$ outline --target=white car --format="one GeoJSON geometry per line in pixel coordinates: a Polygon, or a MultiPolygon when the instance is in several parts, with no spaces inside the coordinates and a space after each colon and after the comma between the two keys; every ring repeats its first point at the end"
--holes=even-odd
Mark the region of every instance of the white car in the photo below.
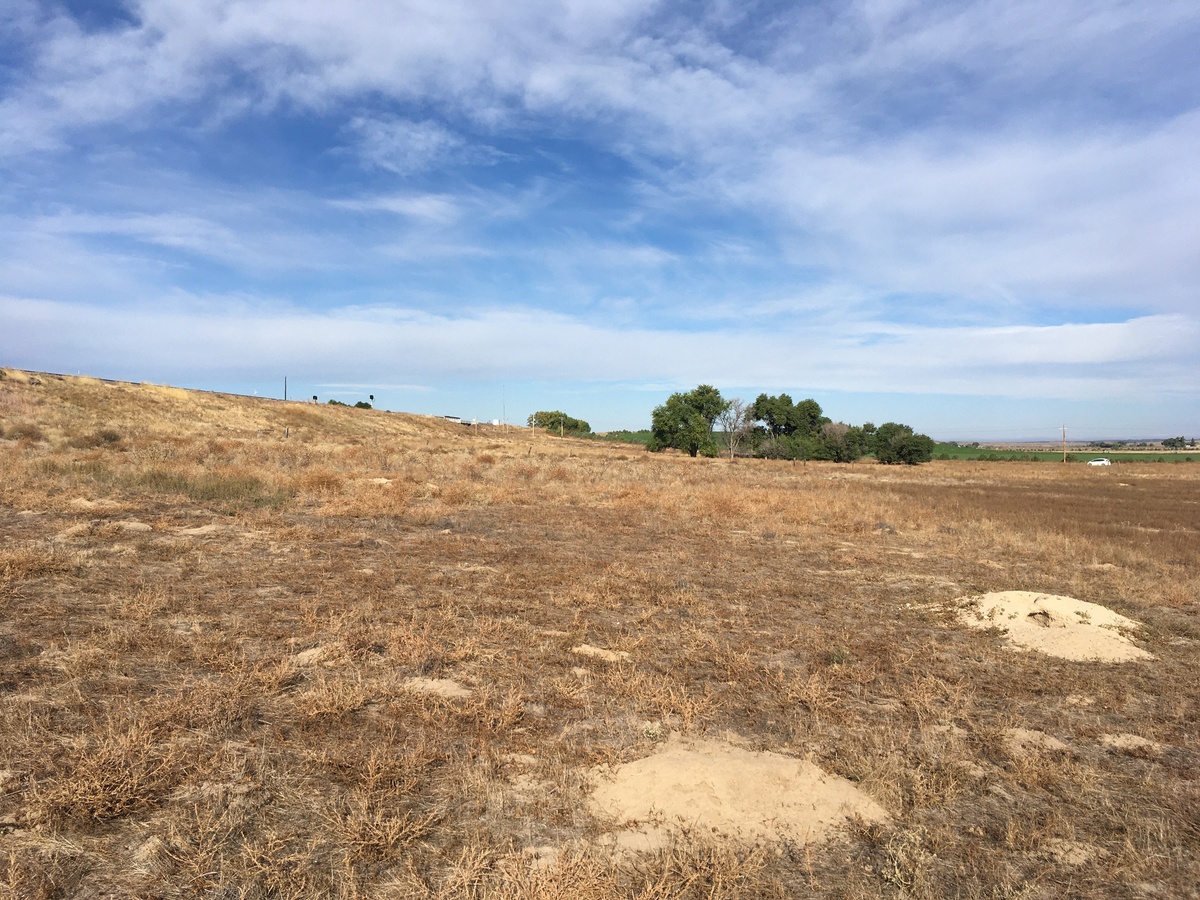
{"type": "Polygon", "coordinates": [[[1111,466],[1111,461],[1107,458],[1100,457],[1102,458],[1091,459],[1087,464],[1089,466],[1111,466]]]}

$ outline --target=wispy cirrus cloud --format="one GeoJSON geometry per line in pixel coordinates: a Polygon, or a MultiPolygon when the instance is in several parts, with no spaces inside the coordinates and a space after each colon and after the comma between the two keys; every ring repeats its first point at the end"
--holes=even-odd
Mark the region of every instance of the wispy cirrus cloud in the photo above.
{"type": "Polygon", "coordinates": [[[359,140],[358,149],[367,163],[401,175],[407,175],[425,171],[440,163],[444,164],[452,157],[462,153],[465,143],[462,138],[434,122],[416,122],[395,118],[385,119],[358,117],[350,122],[350,128],[359,140]]]}
{"type": "Polygon", "coordinates": [[[331,205],[337,208],[358,212],[379,212],[393,214],[434,224],[450,224],[462,217],[463,209],[461,205],[454,197],[444,194],[389,194],[331,201],[331,205]]]}

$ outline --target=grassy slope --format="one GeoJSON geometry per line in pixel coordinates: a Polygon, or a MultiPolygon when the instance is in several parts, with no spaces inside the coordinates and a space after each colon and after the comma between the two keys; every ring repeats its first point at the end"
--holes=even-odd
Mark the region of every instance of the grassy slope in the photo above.
{"type": "Polygon", "coordinates": [[[0,477],[0,897],[171,896],[271,897],[1186,896],[1200,880],[1196,680],[1200,671],[1199,478],[1191,467],[1012,467],[952,461],[912,469],[656,457],[626,446],[460,427],[419,417],[47,377],[36,385],[12,372],[1,384],[0,477]],[[592,767],[641,758],[671,731],[718,736],[733,730],[755,747],[801,756],[856,782],[894,815],[889,827],[852,827],[841,845],[754,850],[696,833],[663,854],[614,864],[584,803],[592,767]],[[995,634],[962,631],[937,604],[971,592],[1038,589],[1102,603],[1147,624],[1143,644],[1158,661],[1114,667],[1009,652],[995,634]],[[1010,726],[1044,730],[1069,748],[1016,754],[1003,738],[1010,726]],[[473,691],[462,700],[412,692],[409,678],[451,678],[473,691]],[[611,665],[570,653],[579,642],[628,651],[630,661],[611,665]],[[1161,750],[1112,750],[1101,738],[1128,732],[1161,743],[1161,750]],[[526,850],[561,847],[557,865],[533,870],[526,850]]]}

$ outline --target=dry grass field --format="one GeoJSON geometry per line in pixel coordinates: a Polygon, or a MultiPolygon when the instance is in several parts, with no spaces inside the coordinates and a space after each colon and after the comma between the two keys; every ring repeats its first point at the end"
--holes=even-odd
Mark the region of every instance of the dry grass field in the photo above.
{"type": "Polygon", "coordinates": [[[0,401],[0,898],[400,898],[1183,897],[1200,895],[1200,753],[1197,730],[1200,637],[1200,467],[938,462],[916,468],[695,459],[513,431],[471,429],[421,417],[4,371],[0,401]],[[1009,647],[1001,630],[964,627],[957,599],[997,591],[1038,591],[1096,603],[1142,624],[1129,638],[1153,657],[1127,662],[1075,661],[1009,647]],[[768,820],[783,786],[756,782],[751,760],[783,760],[871,800],[883,817],[840,809],[827,831],[740,831],[670,805],[670,798],[717,794],[716,777],[729,776],[740,801],[759,797],[768,820]],[[686,747],[724,759],[717,775],[683,768],[647,783],[659,802],[657,839],[638,851],[622,817],[604,814],[593,795],[646,760],[683,759],[686,747]]]}

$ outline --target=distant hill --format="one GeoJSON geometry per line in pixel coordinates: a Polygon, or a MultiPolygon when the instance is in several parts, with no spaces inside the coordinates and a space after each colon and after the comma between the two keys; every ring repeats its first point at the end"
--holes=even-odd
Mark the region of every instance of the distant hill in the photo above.
{"type": "MultiPolygon", "coordinates": [[[[35,428],[43,440],[54,443],[78,438],[82,434],[107,430],[121,436],[178,432],[211,437],[285,436],[317,440],[322,434],[337,435],[340,441],[424,437],[432,441],[500,433],[501,427],[489,425],[469,426],[436,417],[178,388],[151,384],[0,368],[0,438],[32,435],[35,428]]],[[[528,431],[508,425],[508,433],[528,431]]]]}

